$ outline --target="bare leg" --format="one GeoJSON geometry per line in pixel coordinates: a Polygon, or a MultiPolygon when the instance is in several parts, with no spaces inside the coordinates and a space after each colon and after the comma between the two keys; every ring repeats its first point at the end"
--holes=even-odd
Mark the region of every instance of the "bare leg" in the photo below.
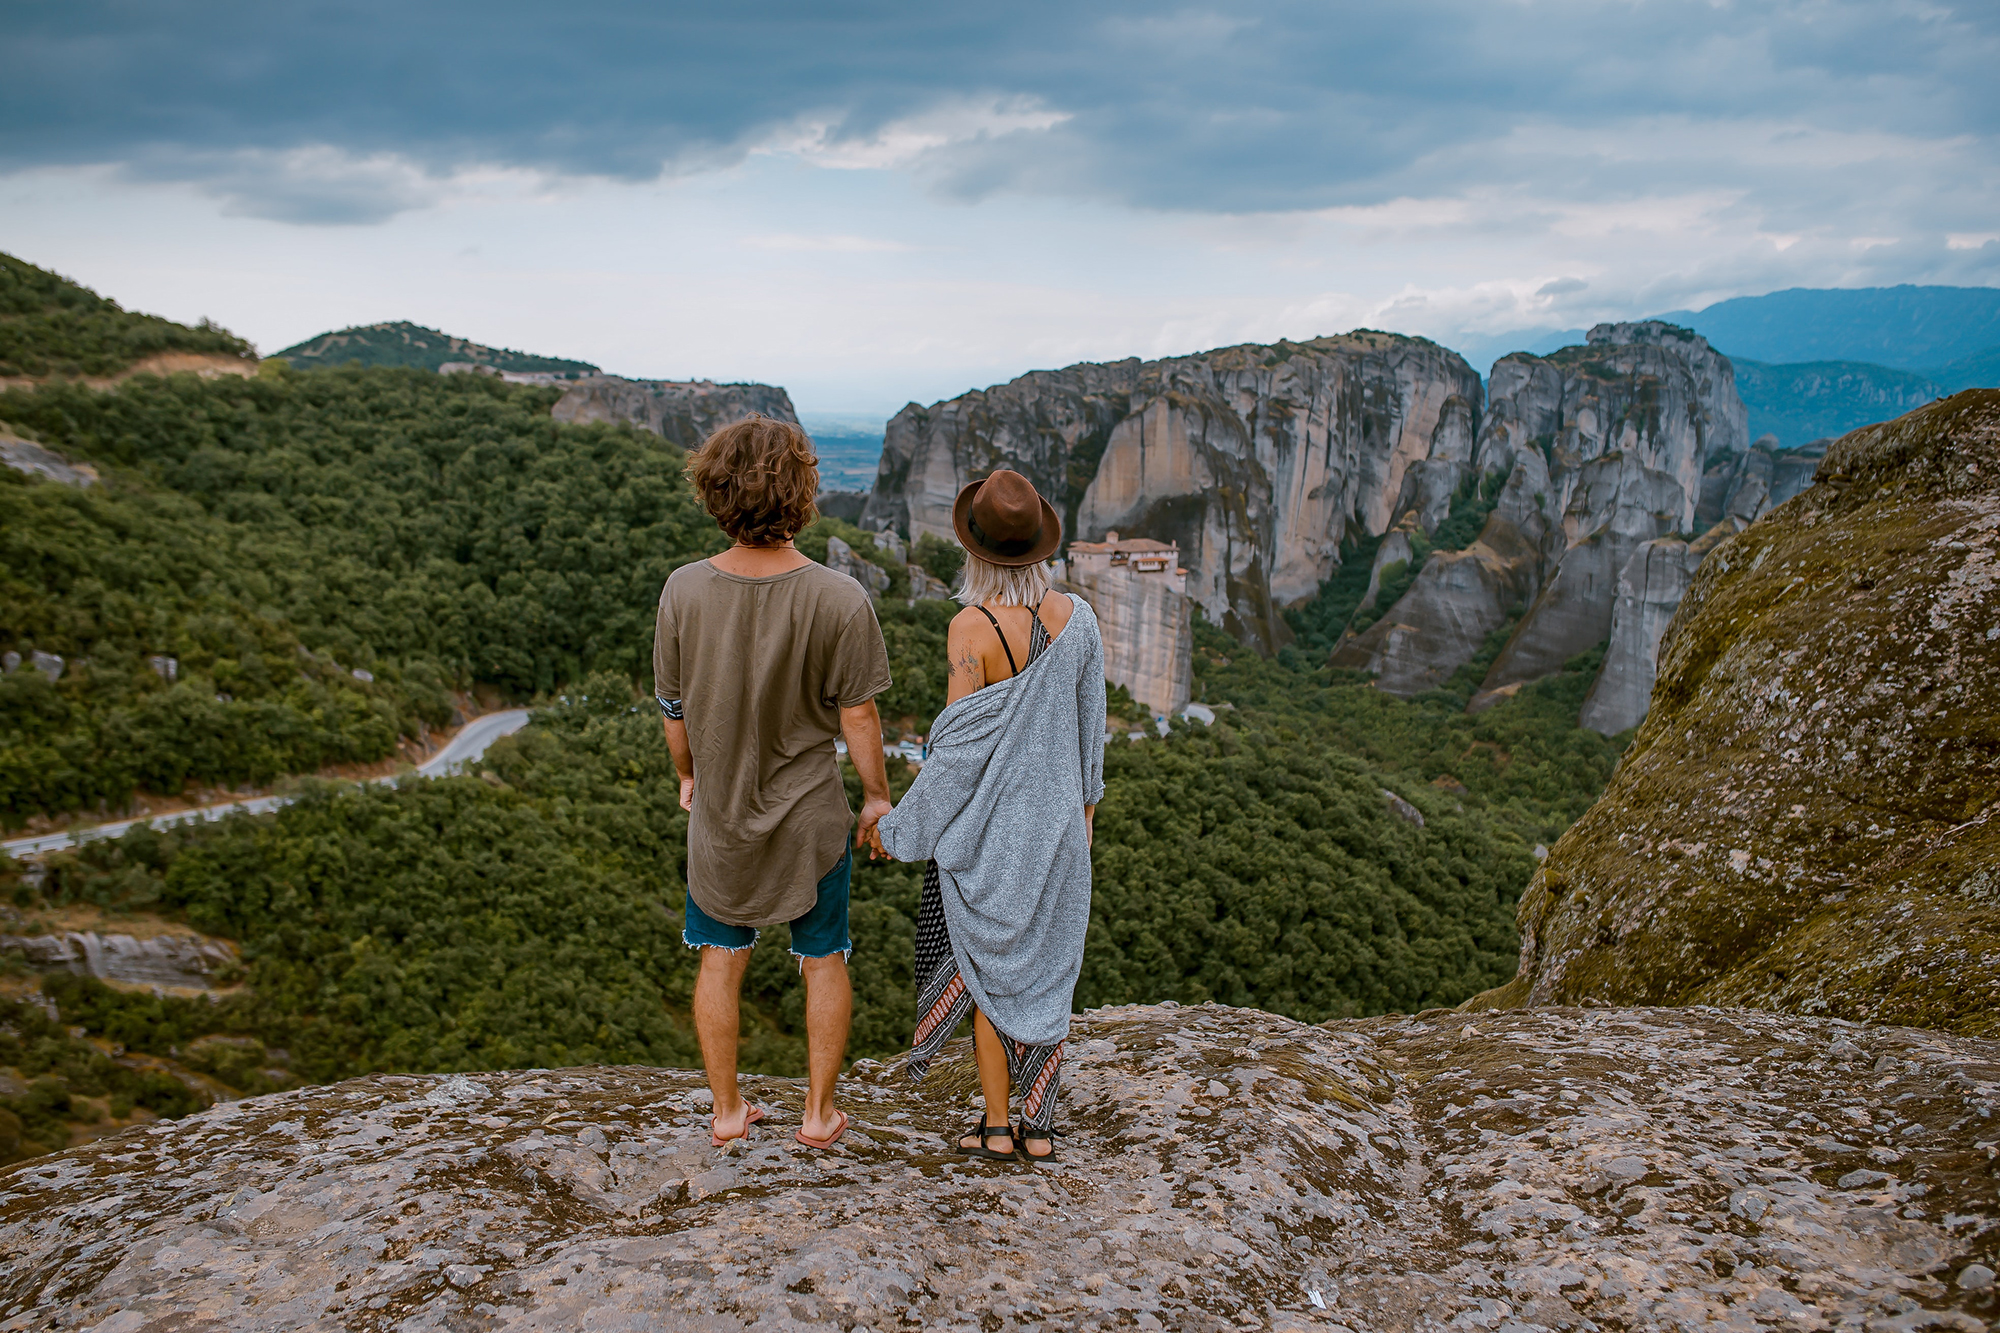
{"type": "MultiPolygon", "coordinates": [[[[984,1124],[990,1128],[1009,1125],[1010,1076],[1003,1040],[981,1011],[975,1009],[973,1022],[976,1058],[985,1108],[984,1124]]],[[[990,1135],[984,1143],[991,1151],[1006,1153],[1014,1151],[1011,1135],[990,1135]]],[[[960,1140],[961,1146],[970,1148],[979,1146],[977,1135],[972,1135],[960,1140]]]]}
{"type": "Polygon", "coordinates": [[[838,953],[826,957],[800,960],[807,993],[806,1018],[809,1072],[809,1088],[800,1127],[808,1138],[825,1139],[841,1127],[834,1095],[851,1024],[852,992],[845,956],[838,953]]]}
{"type": "Polygon", "coordinates": [[[730,950],[711,946],[702,948],[700,968],[693,997],[693,1014],[714,1103],[714,1134],[723,1139],[745,1134],[747,1109],[740,1096],[737,1083],[740,989],[751,955],[751,949],[730,950]]]}

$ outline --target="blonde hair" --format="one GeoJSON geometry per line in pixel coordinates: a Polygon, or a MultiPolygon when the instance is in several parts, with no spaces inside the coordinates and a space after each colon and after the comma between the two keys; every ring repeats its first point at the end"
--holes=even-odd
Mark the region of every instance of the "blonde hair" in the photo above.
{"type": "Polygon", "coordinates": [[[990,602],[1003,606],[1037,607],[1051,588],[1050,569],[1045,561],[1022,566],[1000,566],[984,559],[974,552],[967,551],[955,600],[968,607],[990,602]]]}

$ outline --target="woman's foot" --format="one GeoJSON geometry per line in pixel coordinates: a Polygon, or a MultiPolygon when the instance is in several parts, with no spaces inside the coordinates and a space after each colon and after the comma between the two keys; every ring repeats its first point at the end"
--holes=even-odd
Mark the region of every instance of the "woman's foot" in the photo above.
{"type": "Polygon", "coordinates": [[[1016,1153],[1011,1127],[1006,1121],[994,1126],[982,1119],[963,1134],[958,1140],[959,1150],[970,1156],[994,1159],[1012,1158],[1016,1153]]]}
{"type": "Polygon", "coordinates": [[[1045,1161],[1054,1156],[1054,1129],[1040,1129],[1024,1122],[1019,1128],[1017,1135],[1022,1152],[1030,1161],[1045,1161]]]}

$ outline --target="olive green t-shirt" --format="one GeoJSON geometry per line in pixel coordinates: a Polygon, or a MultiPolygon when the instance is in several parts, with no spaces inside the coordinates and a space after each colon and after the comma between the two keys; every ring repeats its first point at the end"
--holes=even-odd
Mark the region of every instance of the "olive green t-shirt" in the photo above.
{"type": "Polygon", "coordinates": [[[674,571],[660,595],[654,652],[655,690],[663,704],[678,700],[694,761],[694,791],[689,829],[688,888],[696,903],[715,921],[759,927],[797,919],[815,906],[818,881],[841,861],[852,823],[833,742],[840,733],[838,709],[867,703],[892,683],[884,641],[871,601],[855,579],[816,563],[764,579],[731,575],[702,560],[674,571]]]}

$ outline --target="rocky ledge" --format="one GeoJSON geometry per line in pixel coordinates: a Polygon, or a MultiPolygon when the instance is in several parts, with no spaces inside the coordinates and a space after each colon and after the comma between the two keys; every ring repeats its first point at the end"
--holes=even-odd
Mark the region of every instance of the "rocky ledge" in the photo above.
{"type": "Polygon", "coordinates": [[[1078,1021],[1059,1166],[968,1163],[941,1150],[940,1136],[965,1120],[975,1073],[963,1048],[916,1090],[896,1067],[862,1063],[848,1089],[855,1124],[839,1151],[814,1154],[794,1144],[800,1087],[780,1079],[750,1081],[772,1114],[747,1144],[710,1148],[699,1074],[636,1067],[365,1079],[223,1105],[184,1121],[151,1125],[0,1175],[0,1330],[95,1327],[101,1333],[268,1329],[892,1329],[1049,1327],[1580,1330],[1604,1328],[1985,1329],[1994,1318],[2000,1042],[1743,1010],[1561,1009],[1305,1024],[1250,1010],[1161,1006],[1097,1011],[1078,1021]]]}

